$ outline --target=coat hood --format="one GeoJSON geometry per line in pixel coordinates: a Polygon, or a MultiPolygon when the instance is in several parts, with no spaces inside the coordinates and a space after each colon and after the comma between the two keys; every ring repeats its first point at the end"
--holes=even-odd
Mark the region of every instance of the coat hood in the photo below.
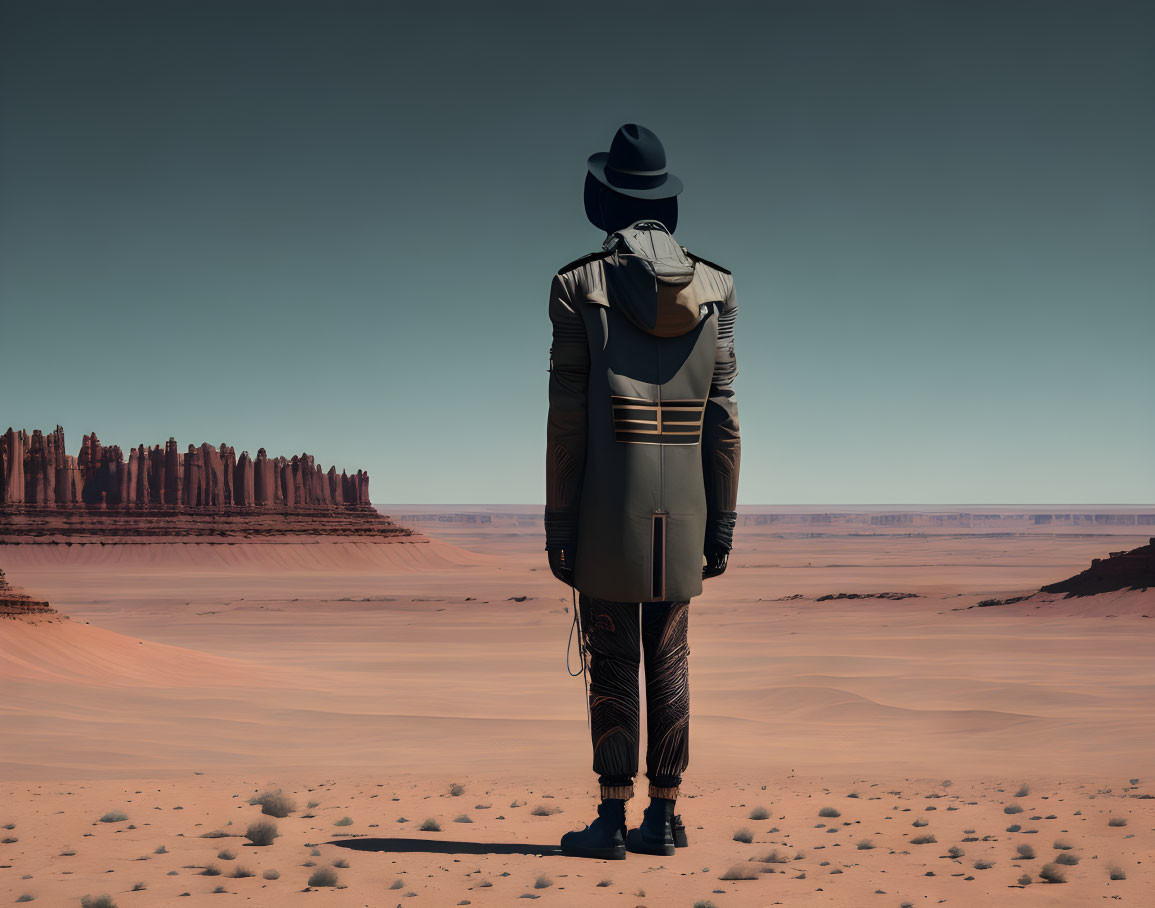
{"type": "Polygon", "coordinates": [[[611,234],[602,246],[612,254],[603,259],[607,303],[623,312],[636,326],[654,336],[671,337],[682,335],[693,329],[709,312],[701,283],[696,280],[695,262],[660,221],[640,220],[611,234]]]}

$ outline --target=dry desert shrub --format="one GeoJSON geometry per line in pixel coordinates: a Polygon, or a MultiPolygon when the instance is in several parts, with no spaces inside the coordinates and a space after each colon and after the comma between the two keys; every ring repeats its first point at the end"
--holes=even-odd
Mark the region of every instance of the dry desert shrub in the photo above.
{"type": "Polygon", "coordinates": [[[1116,865],[1111,865],[1109,868],[1109,880],[1126,880],[1126,874],[1124,870],[1116,865]]]}
{"type": "Polygon", "coordinates": [[[396,890],[401,889],[405,886],[401,879],[397,879],[387,888],[391,890],[396,890]]]}
{"type": "Polygon", "coordinates": [[[110,895],[104,894],[98,896],[86,895],[82,897],[81,902],[82,908],[116,908],[116,904],[110,895]]]}
{"type": "Polygon", "coordinates": [[[419,828],[422,831],[441,831],[441,828],[438,822],[432,818],[427,818],[421,825],[419,828]]]}
{"type": "Polygon", "coordinates": [[[1019,832],[1022,828],[1020,824],[1012,824],[1006,828],[1006,832],[1013,833],[1019,832]]]}
{"type": "Polygon", "coordinates": [[[472,819],[466,814],[462,814],[455,818],[453,822],[462,823],[473,823],[472,819]]]}
{"type": "Polygon", "coordinates": [[[352,825],[353,821],[350,817],[344,815],[343,817],[333,823],[336,826],[345,826],[352,825]]]}
{"type": "Polygon", "coordinates": [[[225,886],[221,885],[217,885],[212,891],[214,894],[225,893],[228,891],[225,886]]]}
{"type": "Polygon", "coordinates": [[[1017,804],[1012,804],[1004,807],[1004,813],[1010,815],[1017,814],[1023,812],[1023,808],[1017,804]]]}
{"type": "Polygon", "coordinates": [[[1062,865],[1073,866],[1079,863],[1079,857],[1073,853],[1067,851],[1063,851],[1058,854],[1055,859],[1055,863],[1062,865]]]}
{"type": "Polygon", "coordinates": [[[871,840],[868,838],[862,840],[858,842],[856,846],[858,850],[870,850],[875,848],[875,847],[871,840]]]}
{"type": "Polygon", "coordinates": [[[1016,848],[1016,860],[1020,859],[1031,860],[1035,859],[1036,855],[1032,846],[1024,843],[1025,844],[1019,844],[1016,848]]]}
{"type": "Polygon", "coordinates": [[[767,820],[769,818],[769,814],[766,808],[761,806],[759,806],[752,809],[749,814],[749,819],[757,821],[767,820]]]}
{"type": "Polygon", "coordinates": [[[1056,839],[1053,844],[1053,848],[1057,850],[1069,850],[1075,847],[1071,843],[1063,839],[1056,839]]]}
{"type": "Polygon", "coordinates": [[[540,874],[536,879],[533,885],[533,888],[538,889],[542,889],[550,887],[553,882],[546,874],[540,874]]]}
{"type": "Polygon", "coordinates": [[[449,792],[451,796],[459,796],[463,794],[465,790],[464,786],[457,783],[451,783],[449,787],[449,792]]]}
{"type": "Polygon", "coordinates": [[[262,875],[264,879],[269,880],[274,880],[279,879],[280,874],[278,870],[272,869],[266,869],[262,875]]]}
{"type": "Polygon", "coordinates": [[[835,808],[827,806],[820,809],[818,813],[818,816],[826,818],[835,818],[841,816],[840,812],[835,808]]]}
{"type": "Polygon", "coordinates": [[[344,869],[349,867],[348,861],[343,858],[338,858],[331,863],[335,867],[344,869]]]}
{"type": "Polygon", "coordinates": [[[747,866],[740,864],[735,864],[721,875],[717,879],[724,880],[754,880],[758,878],[758,874],[747,866]]]}
{"type": "Polygon", "coordinates": [[[692,908],[717,908],[716,904],[709,900],[696,900],[693,904],[692,908]]]}
{"type": "Polygon", "coordinates": [[[201,875],[212,876],[217,876],[221,874],[221,869],[214,864],[207,864],[201,872],[201,875]]]}
{"type": "Polygon", "coordinates": [[[167,853],[167,847],[163,843],[154,850],[154,854],[162,854],[167,853]]]}
{"type": "Polygon", "coordinates": [[[753,838],[752,832],[747,827],[742,827],[734,832],[732,839],[735,841],[748,844],[752,842],[753,838]]]}
{"type": "Polygon", "coordinates": [[[127,815],[120,811],[109,811],[100,817],[98,821],[105,823],[121,822],[128,819],[127,815]]]}
{"type": "Polygon", "coordinates": [[[950,847],[947,851],[947,856],[957,859],[966,853],[960,846],[955,845],[950,847]]]}
{"type": "Polygon", "coordinates": [[[260,804],[263,814],[279,818],[285,818],[297,809],[295,802],[279,790],[274,792],[270,791],[263,792],[250,800],[250,804],[260,804]]]}
{"type": "Polygon", "coordinates": [[[229,875],[234,878],[245,878],[252,877],[255,875],[253,871],[242,865],[239,864],[235,866],[233,872],[229,875]]]}
{"type": "Polygon", "coordinates": [[[935,843],[936,841],[934,834],[923,834],[918,836],[913,837],[910,842],[917,845],[935,843]]]}
{"type": "Polygon", "coordinates": [[[994,866],[994,862],[984,859],[980,859],[975,861],[973,865],[974,869],[982,870],[989,869],[994,866]]]}
{"type": "Polygon", "coordinates": [[[336,886],[338,881],[338,875],[334,869],[330,867],[320,867],[312,873],[308,880],[308,886],[313,887],[329,887],[336,886]]]}
{"type": "Polygon", "coordinates": [[[319,806],[319,801],[312,800],[307,803],[307,809],[313,809],[319,806]]]}
{"type": "Polygon", "coordinates": [[[255,846],[267,846],[272,844],[279,835],[276,824],[267,820],[260,820],[249,824],[244,836],[255,846]]]}
{"type": "Polygon", "coordinates": [[[228,837],[230,834],[220,829],[216,829],[208,832],[203,833],[198,837],[207,838],[213,838],[228,837]]]}
{"type": "Polygon", "coordinates": [[[1040,878],[1049,883],[1065,883],[1066,879],[1065,875],[1060,867],[1053,863],[1047,863],[1039,871],[1040,878]]]}
{"type": "Polygon", "coordinates": [[[760,857],[753,859],[759,862],[766,863],[788,863],[790,858],[775,848],[760,857]]]}
{"type": "Polygon", "coordinates": [[[235,852],[228,849],[223,849],[217,853],[218,859],[223,860],[234,860],[236,856],[235,852]]]}
{"type": "Polygon", "coordinates": [[[923,827],[927,825],[929,821],[924,818],[919,817],[915,819],[912,823],[912,827],[923,827]]]}
{"type": "Polygon", "coordinates": [[[548,816],[562,812],[562,808],[555,806],[538,805],[531,811],[531,815],[536,816],[548,816]]]}
{"type": "Polygon", "coordinates": [[[1108,821],[1108,827],[1123,827],[1127,825],[1127,821],[1125,818],[1117,817],[1111,817],[1108,821]]]}
{"type": "Polygon", "coordinates": [[[1014,797],[1018,798],[1027,797],[1030,793],[1030,787],[1028,783],[1024,782],[1020,787],[1014,796],[1014,797]]]}
{"type": "Polygon", "coordinates": [[[1019,878],[1017,882],[1019,886],[1025,886],[1029,885],[1033,882],[1031,877],[1028,873],[1023,873],[1019,878]]]}

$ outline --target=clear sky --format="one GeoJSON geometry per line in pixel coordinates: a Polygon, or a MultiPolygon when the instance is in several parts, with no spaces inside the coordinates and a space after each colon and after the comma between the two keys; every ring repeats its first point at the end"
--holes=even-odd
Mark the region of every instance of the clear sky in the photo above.
{"type": "Polygon", "coordinates": [[[1155,492],[1155,3],[1105,0],[731,3],[629,2],[539,3],[51,2],[3,0],[0,4],[0,428],[65,428],[71,453],[93,429],[106,444],[220,442],[370,471],[375,502],[542,503],[551,275],[602,242],[581,208],[585,161],[626,121],[649,126],[664,140],[671,171],[683,178],[678,241],[735,273],[742,455],[741,503],[1153,503],[1155,492]]]}

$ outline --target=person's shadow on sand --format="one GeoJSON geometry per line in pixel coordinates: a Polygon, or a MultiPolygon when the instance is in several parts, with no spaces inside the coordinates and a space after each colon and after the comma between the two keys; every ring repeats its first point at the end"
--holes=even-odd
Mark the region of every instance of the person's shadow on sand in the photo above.
{"type": "Polygon", "coordinates": [[[545,856],[561,855],[560,846],[517,843],[491,843],[403,838],[356,838],[330,841],[325,844],[361,851],[408,853],[418,852],[452,854],[515,854],[545,856]]]}

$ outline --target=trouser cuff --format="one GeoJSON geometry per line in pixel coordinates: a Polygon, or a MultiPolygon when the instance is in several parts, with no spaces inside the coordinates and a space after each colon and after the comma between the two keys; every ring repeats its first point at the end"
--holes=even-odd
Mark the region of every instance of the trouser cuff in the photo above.
{"type": "Polygon", "coordinates": [[[600,785],[600,795],[601,799],[618,799],[629,800],[634,795],[634,787],[632,783],[625,785],[600,785]]]}
{"type": "Polygon", "coordinates": [[[652,798],[659,798],[671,800],[676,800],[678,796],[679,786],[673,786],[669,787],[661,786],[657,786],[651,783],[649,786],[649,796],[652,798]]]}

